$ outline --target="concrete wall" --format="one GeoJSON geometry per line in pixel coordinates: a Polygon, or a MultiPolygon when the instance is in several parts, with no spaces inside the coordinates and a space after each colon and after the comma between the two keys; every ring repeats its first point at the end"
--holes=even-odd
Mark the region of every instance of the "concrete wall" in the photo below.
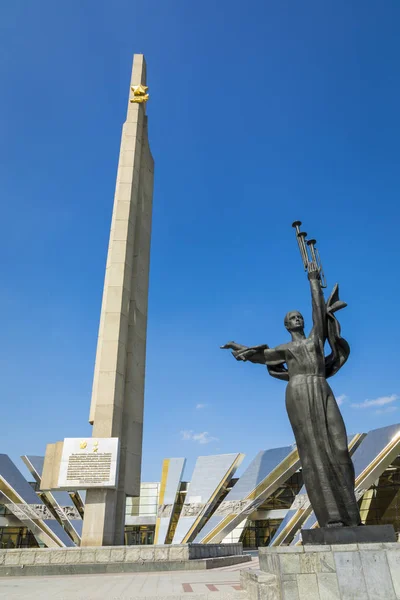
{"type": "Polygon", "coordinates": [[[195,544],[181,544],[183,545],[131,546],[117,546],[106,548],[91,547],[81,548],[73,548],[56,550],[44,548],[34,549],[20,549],[0,550],[0,566],[18,566],[60,564],[66,565],[101,563],[118,563],[156,561],[179,561],[236,556],[242,555],[242,544],[207,545],[195,544]]]}

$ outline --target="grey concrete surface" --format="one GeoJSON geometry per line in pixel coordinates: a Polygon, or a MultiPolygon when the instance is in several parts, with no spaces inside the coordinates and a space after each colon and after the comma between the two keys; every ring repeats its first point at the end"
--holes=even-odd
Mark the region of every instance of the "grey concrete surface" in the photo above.
{"type": "Polygon", "coordinates": [[[224,544],[191,544],[174,545],[93,547],[54,549],[48,548],[14,549],[0,550],[0,577],[18,575],[52,575],[75,574],[113,573],[147,571],[162,571],[194,569],[206,569],[245,561],[247,557],[242,555],[242,543],[224,544]]]}
{"type": "Polygon", "coordinates": [[[244,566],[251,558],[247,555],[245,556],[233,556],[177,561],[118,562],[96,563],[56,564],[41,564],[16,566],[8,565],[0,566],[0,578],[13,576],[26,577],[35,576],[39,577],[44,576],[74,575],[93,574],[118,573],[156,572],[171,571],[206,570],[240,564],[244,566]]]}
{"type": "Polygon", "coordinates": [[[259,558],[261,574],[270,574],[269,587],[265,585],[265,581],[243,573],[242,584],[249,594],[249,600],[313,600],[400,600],[400,543],[361,543],[359,544],[314,545],[263,548],[259,549],[259,558]],[[271,577],[275,577],[275,583],[271,577]]]}
{"type": "MultiPolygon", "coordinates": [[[[243,564],[204,571],[185,571],[150,573],[89,575],[38,577],[16,577],[4,578],[0,580],[0,600],[127,600],[143,599],[192,600],[247,600],[247,596],[240,586],[240,570],[243,564]]],[[[258,559],[254,556],[250,565],[258,569],[258,559]]]]}

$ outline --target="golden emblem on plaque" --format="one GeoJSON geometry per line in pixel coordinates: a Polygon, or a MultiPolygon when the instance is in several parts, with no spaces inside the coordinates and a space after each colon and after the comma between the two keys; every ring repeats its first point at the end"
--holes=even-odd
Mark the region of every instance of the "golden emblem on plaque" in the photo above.
{"type": "Polygon", "coordinates": [[[81,441],[80,444],[80,449],[85,449],[87,446],[87,442],[85,441],[81,441]]]}
{"type": "Polygon", "coordinates": [[[98,452],[98,446],[99,442],[98,441],[94,441],[93,446],[93,452],[98,452]]]}
{"type": "Polygon", "coordinates": [[[146,93],[147,89],[148,91],[148,86],[146,86],[141,84],[136,86],[131,86],[131,89],[133,93],[133,97],[130,100],[130,102],[135,103],[143,103],[147,102],[149,98],[149,94],[146,93]]]}

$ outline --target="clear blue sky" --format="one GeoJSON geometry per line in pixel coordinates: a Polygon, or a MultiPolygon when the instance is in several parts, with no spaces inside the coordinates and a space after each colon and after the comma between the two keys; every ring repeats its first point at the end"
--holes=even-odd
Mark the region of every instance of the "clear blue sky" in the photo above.
{"type": "Polygon", "coordinates": [[[143,52],[148,62],[150,143],[156,164],[149,315],[143,479],[158,480],[164,456],[187,456],[189,474],[197,455],[243,451],[249,460],[261,449],[290,444],[293,440],[284,405],[285,384],[269,377],[264,367],[237,363],[218,346],[231,339],[247,344],[280,344],[288,339],[282,320],[288,309],[300,309],[310,322],[309,291],[290,224],[298,217],[318,240],[330,288],[337,280],[348,308],[340,313],[342,332],[353,348],[349,362],[331,382],[336,395],[346,397],[341,405],[349,433],[400,421],[399,342],[400,112],[399,39],[400,3],[353,0],[267,1],[109,1],[35,2],[13,0],[0,8],[0,167],[2,204],[1,253],[1,450],[15,459],[22,453],[42,454],[47,442],[91,434],[87,422],[106,255],[122,123],[125,116],[133,52],[143,52]]]}

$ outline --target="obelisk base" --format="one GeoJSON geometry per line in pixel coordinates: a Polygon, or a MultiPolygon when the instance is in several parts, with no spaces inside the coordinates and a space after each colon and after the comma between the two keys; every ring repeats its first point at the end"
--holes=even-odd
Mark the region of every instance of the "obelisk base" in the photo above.
{"type": "Polygon", "coordinates": [[[81,546],[111,546],[124,543],[124,540],[118,540],[117,544],[115,539],[116,531],[116,523],[118,515],[116,514],[117,504],[117,490],[93,489],[86,492],[82,537],[81,546]]]}

